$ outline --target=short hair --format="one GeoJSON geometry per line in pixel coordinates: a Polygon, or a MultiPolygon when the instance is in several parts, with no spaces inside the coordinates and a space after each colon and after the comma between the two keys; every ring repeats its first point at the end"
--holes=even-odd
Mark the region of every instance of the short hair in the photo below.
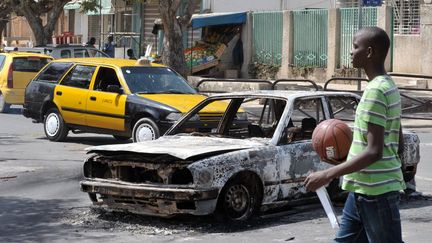
{"type": "Polygon", "coordinates": [[[372,47],[375,52],[379,53],[384,60],[386,56],[390,47],[390,39],[386,32],[382,29],[378,27],[364,27],[357,32],[357,34],[362,35],[366,38],[367,44],[372,47]]]}

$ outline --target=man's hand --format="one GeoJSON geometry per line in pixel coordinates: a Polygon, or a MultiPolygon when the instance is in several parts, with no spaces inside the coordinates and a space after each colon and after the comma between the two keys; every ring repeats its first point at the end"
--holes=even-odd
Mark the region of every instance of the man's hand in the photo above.
{"type": "Polygon", "coordinates": [[[314,192],[319,188],[330,183],[331,179],[328,175],[327,172],[328,171],[317,171],[319,172],[314,172],[309,175],[305,180],[305,186],[308,191],[312,191],[314,192]]]}

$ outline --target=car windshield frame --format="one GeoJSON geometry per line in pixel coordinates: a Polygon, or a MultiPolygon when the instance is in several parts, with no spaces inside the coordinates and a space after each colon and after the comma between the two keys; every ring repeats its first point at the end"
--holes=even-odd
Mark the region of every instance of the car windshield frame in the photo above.
{"type": "Polygon", "coordinates": [[[165,67],[137,66],[130,66],[126,67],[121,68],[123,76],[128,87],[131,93],[136,94],[197,94],[198,92],[191,86],[188,83],[184,78],[174,71],[169,68],[165,67]],[[140,70],[140,73],[135,71],[140,70]]]}

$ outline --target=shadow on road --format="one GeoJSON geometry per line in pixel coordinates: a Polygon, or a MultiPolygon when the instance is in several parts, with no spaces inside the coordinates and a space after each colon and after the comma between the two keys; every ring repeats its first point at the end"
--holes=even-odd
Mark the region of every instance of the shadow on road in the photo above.
{"type": "MultiPolygon", "coordinates": [[[[66,139],[65,141],[59,143],[80,144],[94,146],[99,145],[118,144],[122,144],[131,143],[132,139],[121,141],[116,139],[111,136],[107,135],[108,136],[93,135],[93,137],[90,133],[88,136],[75,136],[71,133],[66,139]]],[[[40,137],[36,139],[43,140],[49,140],[45,137],[40,137]]]]}
{"type": "Polygon", "coordinates": [[[75,213],[69,219],[71,224],[79,224],[84,221],[83,226],[88,230],[103,229],[125,231],[130,231],[135,233],[148,234],[169,235],[195,232],[204,233],[231,233],[240,232],[264,228],[285,224],[296,223],[302,221],[311,220],[319,218],[325,218],[326,216],[320,205],[308,206],[308,210],[302,212],[297,209],[293,209],[281,212],[271,215],[258,216],[246,222],[231,222],[217,220],[214,216],[190,216],[184,215],[171,218],[163,218],[108,211],[101,209],[88,209],[88,211],[80,214],[75,213]]]}
{"type": "Polygon", "coordinates": [[[7,114],[20,115],[22,115],[22,107],[10,107],[8,111],[7,110],[7,114]]]}
{"type": "MultiPolygon", "coordinates": [[[[163,218],[108,211],[96,208],[84,209],[85,213],[75,213],[69,218],[69,222],[73,224],[81,224],[78,222],[85,222],[83,226],[88,230],[101,229],[109,229],[123,231],[131,231],[135,233],[166,235],[196,232],[203,233],[232,233],[249,231],[282,225],[286,225],[308,221],[312,223],[327,222],[327,217],[320,203],[312,204],[275,211],[270,214],[263,214],[246,222],[231,222],[217,220],[214,216],[190,216],[184,215],[171,218],[163,218]]],[[[401,203],[401,210],[413,208],[427,207],[432,206],[432,201],[430,196],[424,196],[410,199],[403,199],[401,203]]],[[[335,208],[336,212],[338,216],[342,215],[342,205],[335,208]]]]}
{"type": "MultiPolygon", "coordinates": [[[[69,208],[66,204],[74,203],[69,200],[33,200],[29,199],[0,197],[0,222],[9,222],[0,226],[0,242],[48,242],[83,238],[89,241],[95,240],[100,241],[111,239],[112,235],[121,232],[131,233],[135,235],[178,235],[198,233],[233,233],[250,231],[283,225],[294,224],[300,222],[307,222],[311,224],[327,223],[327,218],[320,204],[313,204],[305,206],[296,207],[258,216],[247,222],[228,223],[227,221],[218,221],[212,216],[178,216],[170,219],[125,213],[112,212],[96,208],[88,207],[69,208]]],[[[422,198],[402,199],[401,210],[413,208],[428,207],[432,205],[431,196],[423,196],[422,198]]],[[[336,211],[339,217],[342,213],[342,207],[337,207],[336,211]]],[[[422,222],[429,219],[417,218],[422,222]]]]}
{"type": "MultiPolygon", "coordinates": [[[[24,198],[0,197],[0,242],[43,242],[64,241],[68,241],[67,239],[76,237],[80,234],[78,230],[74,230],[75,227],[67,224],[61,223],[61,219],[67,210],[66,202],[71,204],[71,200],[36,200],[24,198]]],[[[111,236],[105,235],[104,237],[101,236],[97,238],[100,239],[107,238],[111,236]]],[[[91,237],[89,236],[85,236],[86,238],[91,237]]]]}

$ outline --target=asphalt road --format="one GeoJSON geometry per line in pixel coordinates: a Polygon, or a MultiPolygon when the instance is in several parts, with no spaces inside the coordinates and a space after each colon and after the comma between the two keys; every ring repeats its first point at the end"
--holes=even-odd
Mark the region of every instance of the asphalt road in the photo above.
{"type": "MultiPolygon", "coordinates": [[[[115,143],[119,143],[110,136],[87,134],[71,134],[67,142],[57,143],[48,141],[45,137],[42,124],[35,124],[21,115],[19,108],[14,108],[12,114],[0,114],[0,242],[330,242],[334,234],[320,204],[312,204],[264,215],[245,224],[235,225],[218,222],[211,217],[182,217],[167,219],[101,211],[93,209],[87,195],[79,191],[79,181],[82,177],[81,167],[86,156],[84,149],[89,146],[115,143]]],[[[429,160],[432,156],[432,136],[430,127],[420,126],[409,126],[417,130],[421,140],[421,161],[418,168],[417,178],[418,190],[423,193],[423,197],[404,199],[401,203],[401,215],[403,226],[403,237],[406,242],[430,242],[432,235],[430,228],[432,216],[432,165],[429,160]]],[[[337,213],[341,215],[342,207],[336,207],[337,213]]],[[[416,124],[410,120],[410,124],[416,124]]]]}

